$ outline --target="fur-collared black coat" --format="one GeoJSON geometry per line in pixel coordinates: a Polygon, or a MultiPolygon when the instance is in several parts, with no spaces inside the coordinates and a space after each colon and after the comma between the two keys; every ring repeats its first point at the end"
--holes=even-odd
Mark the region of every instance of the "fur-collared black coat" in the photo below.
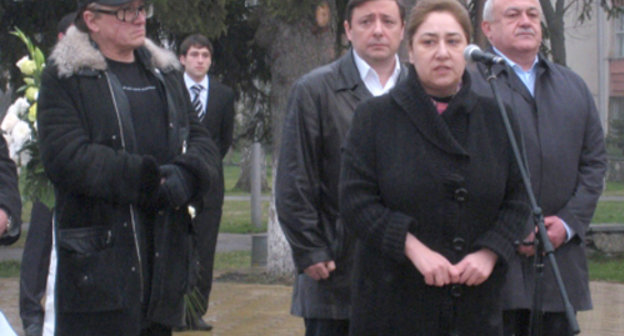
{"type": "Polygon", "coordinates": [[[528,214],[525,191],[500,117],[493,101],[470,93],[470,76],[466,73],[463,78],[462,87],[443,114],[438,114],[430,98],[421,87],[415,71],[411,66],[408,79],[386,95],[366,101],[357,108],[344,148],[340,187],[340,210],[347,228],[358,237],[350,335],[439,335],[444,327],[457,331],[456,335],[500,335],[502,331],[501,302],[499,295],[503,282],[506,262],[514,253],[514,241],[518,239],[528,214]],[[486,247],[498,254],[498,262],[488,280],[479,286],[451,285],[439,288],[426,285],[423,277],[405,255],[405,240],[408,232],[456,265],[467,254],[486,247]]]}
{"type": "MultiPolygon", "coordinates": [[[[111,72],[103,55],[95,48],[86,34],[72,27],[57,45],[43,74],[39,100],[38,124],[42,159],[46,173],[54,184],[56,197],[55,216],[55,232],[58,261],[55,298],[56,312],[56,335],[137,335],[147,320],[174,327],[182,324],[183,296],[187,290],[189,279],[191,222],[186,206],[156,210],[145,205],[153,204],[161,178],[155,160],[136,153],[135,132],[128,100],[115,75],[111,72]],[[154,240],[147,243],[144,229],[150,225],[154,232],[154,240]],[[141,298],[150,287],[148,302],[141,298]],[[147,262],[149,253],[154,258],[150,268],[147,262]]],[[[193,194],[198,201],[216,176],[219,154],[209,135],[195,117],[186,88],[180,78],[178,61],[174,54],[158,47],[148,40],[145,45],[135,51],[138,63],[159,80],[166,98],[169,128],[167,134],[153,134],[168,143],[172,163],[194,176],[193,194]]]]}

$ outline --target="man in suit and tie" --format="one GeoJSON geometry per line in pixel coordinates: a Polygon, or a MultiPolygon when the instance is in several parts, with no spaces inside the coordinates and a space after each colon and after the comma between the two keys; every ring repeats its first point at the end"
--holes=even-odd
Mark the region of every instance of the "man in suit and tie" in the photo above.
{"type": "MultiPolygon", "coordinates": [[[[208,75],[212,63],[213,47],[210,41],[204,36],[197,33],[186,38],[180,46],[180,62],[185,67],[184,80],[193,105],[201,122],[209,131],[213,140],[219,149],[222,160],[232,143],[234,116],[234,94],[232,89],[220,83],[208,75]]],[[[201,305],[199,312],[187,322],[187,328],[191,330],[211,330],[212,326],[203,321],[201,317],[207,310],[212,281],[213,268],[216,244],[224,197],[224,187],[223,170],[220,168],[220,180],[215,185],[205,196],[205,206],[197,215],[194,222],[199,265],[199,274],[197,284],[194,292],[200,295],[201,305]]]]}

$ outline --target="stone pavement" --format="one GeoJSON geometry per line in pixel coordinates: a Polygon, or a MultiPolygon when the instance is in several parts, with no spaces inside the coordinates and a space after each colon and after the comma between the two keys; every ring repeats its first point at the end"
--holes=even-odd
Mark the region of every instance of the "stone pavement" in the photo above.
{"type": "MultiPolygon", "coordinates": [[[[216,328],[211,332],[191,332],[175,333],[174,336],[198,336],[202,335],[241,336],[295,336],[304,335],[303,321],[289,314],[292,287],[283,285],[266,285],[250,283],[229,282],[227,281],[215,281],[212,289],[210,308],[204,318],[216,328]]],[[[579,313],[579,322],[582,336],[624,336],[624,284],[616,284],[601,282],[591,282],[591,289],[594,302],[594,311],[579,313]]],[[[22,336],[21,322],[18,310],[19,278],[0,278],[0,309],[5,315],[18,334],[22,336]]],[[[218,251],[251,250],[251,235],[220,234],[217,246],[218,251]]],[[[17,259],[21,258],[21,249],[0,247],[0,260],[17,259]]]]}
{"type": "MultiPolygon", "coordinates": [[[[188,332],[174,333],[175,336],[198,336],[202,335],[241,336],[296,336],[305,335],[302,320],[288,314],[292,288],[289,286],[275,285],[244,284],[218,281],[214,284],[211,299],[210,308],[204,318],[215,327],[212,332],[188,332]]],[[[579,313],[579,324],[582,331],[580,335],[585,336],[619,336],[624,335],[624,285],[601,282],[591,282],[591,288],[595,307],[593,311],[579,313]]],[[[18,314],[17,302],[18,282],[17,278],[0,279],[0,308],[20,336],[22,335],[21,324],[18,314]]]]}

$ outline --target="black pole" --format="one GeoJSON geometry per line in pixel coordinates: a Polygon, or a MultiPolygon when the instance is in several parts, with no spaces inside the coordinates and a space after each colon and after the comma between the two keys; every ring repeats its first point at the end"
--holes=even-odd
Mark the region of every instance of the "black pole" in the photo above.
{"type": "Polygon", "coordinates": [[[580,330],[575,313],[569,300],[554,254],[554,249],[548,237],[544,224],[544,219],[542,211],[536,201],[529,178],[527,166],[519,149],[517,141],[511,126],[507,112],[497,88],[494,82],[496,78],[492,71],[492,64],[487,64],[486,78],[489,83],[499,109],[514,155],[517,164],[521,174],[524,186],[528,196],[534,219],[537,228],[536,243],[535,265],[536,271],[536,282],[533,305],[531,315],[530,335],[535,336],[542,336],[542,330],[541,320],[542,314],[542,293],[541,293],[543,278],[543,256],[546,256],[554,274],[565,309],[566,314],[570,327],[574,334],[579,334],[580,330]]]}

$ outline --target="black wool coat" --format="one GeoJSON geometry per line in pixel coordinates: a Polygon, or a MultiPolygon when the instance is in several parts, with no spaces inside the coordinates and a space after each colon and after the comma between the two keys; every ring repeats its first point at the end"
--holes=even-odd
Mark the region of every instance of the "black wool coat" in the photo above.
{"type": "MultiPolygon", "coordinates": [[[[70,27],[67,35],[57,45],[42,76],[38,118],[41,155],[46,173],[54,185],[56,198],[54,229],[58,261],[55,293],[56,335],[139,335],[141,327],[150,321],[169,326],[183,325],[184,296],[188,289],[191,246],[191,220],[186,206],[158,208],[148,206],[156,196],[161,177],[154,159],[137,153],[134,127],[127,97],[115,75],[111,72],[104,57],[91,43],[88,35],[70,27]],[[147,228],[153,229],[153,240],[147,241],[147,228]]],[[[194,177],[193,192],[195,200],[199,200],[215,178],[219,155],[208,134],[195,117],[186,88],[180,78],[176,56],[148,41],[135,51],[137,63],[158,79],[167,103],[168,133],[153,135],[168,145],[170,161],[194,177]]]]}
{"type": "Polygon", "coordinates": [[[16,166],[9,156],[6,140],[0,136],[0,206],[7,214],[11,219],[11,227],[0,236],[0,245],[9,245],[18,240],[21,233],[21,208],[22,206],[20,194],[18,187],[18,180],[16,166]]]}
{"type": "Polygon", "coordinates": [[[439,335],[446,326],[457,335],[500,335],[502,331],[501,304],[499,293],[503,282],[506,262],[514,252],[513,242],[518,238],[528,215],[526,196],[501,119],[492,100],[482,98],[470,92],[470,76],[465,73],[461,88],[442,115],[438,114],[430,98],[421,87],[415,71],[412,67],[408,78],[387,95],[369,100],[358,107],[344,147],[340,187],[340,208],[346,227],[359,238],[355,263],[351,325],[350,335],[439,335]],[[498,255],[498,262],[488,280],[478,286],[453,285],[438,287],[425,285],[423,277],[405,255],[405,240],[408,232],[455,264],[468,254],[487,247],[498,255]]]}

